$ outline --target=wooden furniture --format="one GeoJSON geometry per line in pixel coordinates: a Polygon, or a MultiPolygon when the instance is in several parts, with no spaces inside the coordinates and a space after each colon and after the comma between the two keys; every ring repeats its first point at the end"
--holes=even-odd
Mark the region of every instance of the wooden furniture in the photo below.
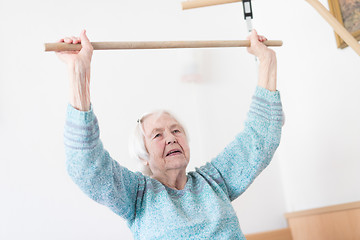
{"type": "Polygon", "coordinates": [[[318,1],[320,0],[306,0],[309,4],[313,6],[324,19],[332,26],[334,30],[360,57],[360,45],[356,39],[352,36],[352,34],[347,31],[344,26],[343,27],[336,18],[318,1]]]}
{"type": "Polygon", "coordinates": [[[343,204],[309,210],[301,211],[285,214],[294,240],[356,240],[360,239],[360,202],[354,202],[352,203],[343,204]]]}
{"type": "Polygon", "coordinates": [[[292,240],[291,232],[289,228],[284,228],[286,229],[282,229],[271,231],[261,233],[251,234],[245,235],[246,239],[249,240],[292,240]]]}

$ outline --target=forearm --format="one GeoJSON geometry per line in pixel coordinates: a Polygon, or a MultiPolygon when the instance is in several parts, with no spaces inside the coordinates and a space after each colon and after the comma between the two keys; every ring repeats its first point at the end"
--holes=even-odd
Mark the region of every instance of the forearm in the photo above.
{"type": "Polygon", "coordinates": [[[267,56],[260,58],[259,57],[260,62],[259,67],[259,73],[258,86],[265,88],[271,91],[276,91],[277,71],[277,63],[276,56],[275,52],[272,51],[267,53],[267,56]]]}
{"type": "Polygon", "coordinates": [[[69,100],[71,105],[76,109],[82,111],[88,111],[90,108],[90,66],[83,66],[81,62],[75,61],[74,63],[69,65],[68,69],[70,82],[70,91],[69,95],[70,99],[69,100]]]}

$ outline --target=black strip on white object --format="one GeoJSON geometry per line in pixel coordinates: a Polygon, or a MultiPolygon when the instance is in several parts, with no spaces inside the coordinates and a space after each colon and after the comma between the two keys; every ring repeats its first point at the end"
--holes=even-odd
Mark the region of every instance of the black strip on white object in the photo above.
{"type": "Polygon", "coordinates": [[[242,1],[243,5],[244,19],[246,20],[249,16],[252,20],[253,18],[253,14],[252,9],[251,0],[244,0],[242,1]]]}

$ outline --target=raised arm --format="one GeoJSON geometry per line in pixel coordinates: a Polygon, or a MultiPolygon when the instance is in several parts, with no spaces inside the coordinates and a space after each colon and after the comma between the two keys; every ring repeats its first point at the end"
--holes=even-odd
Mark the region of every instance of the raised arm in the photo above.
{"type": "Polygon", "coordinates": [[[281,132],[283,121],[282,106],[279,93],[276,89],[276,53],[261,43],[267,39],[257,35],[256,31],[253,31],[250,37],[251,42],[251,46],[248,51],[258,57],[260,62],[259,71],[259,78],[258,85],[253,96],[252,101],[246,122],[244,130],[239,134],[235,138],[220,154],[209,163],[204,166],[202,170],[207,172],[216,181],[232,201],[244,192],[261,172],[270,162],[280,142],[281,132]]]}
{"type": "Polygon", "coordinates": [[[109,154],[104,148],[99,136],[100,132],[97,119],[90,103],[90,66],[93,49],[84,31],[82,31],[79,39],[75,37],[60,39],[61,42],[71,43],[75,44],[81,42],[82,46],[81,51],[63,52],[57,52],[58,57],[67,64],[69,70],[70,80],[70,104],[68,105],[64,135],[64,140],[68,172],[73,181],[80,187],[82,191],[95,201],[107,206],[113,211],[127,220],[131,222],[135,217],[138,192],[141,189],[143,178],[141,174],[136,174],[121,166],[116,161],[111,158],[109,154]]]}

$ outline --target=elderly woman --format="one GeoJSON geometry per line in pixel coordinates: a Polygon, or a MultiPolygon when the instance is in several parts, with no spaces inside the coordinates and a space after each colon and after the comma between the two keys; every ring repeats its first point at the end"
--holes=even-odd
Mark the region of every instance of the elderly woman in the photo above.
{"type": "Polygon", "coordinates": [[[271,160],[280,140],[282,121],[282,109],[279,93],[276,89],[276,54],[261,42],[267,39],[253,31],[250,36],[251,46],[248,51],[260,60],[258,85],[256,88],[244,130],[214,159],[192,172],[185,172],[190,159],[190,151],[185,130],[181,124],[169,113],[165,111],[147,114],[139,120],[134,139],[135,156],[142,161],[147,170],[143,173],[130,171],[111,158],[99,139],[99,126],[90,102],[89,86],[90,82],[90,66],[93,50],[84,30],[79,37],[61,38],[61,42],[83,44],[80,52],[57,52],[59,58],[67,63],[70,75],[70,103],[67,110],[67,117],[64,136],[65,140],[68,173],[76,184],[92,199],[107,206],[118,215],[124,218],[136,239],[245,239],[240,229],[239,222],[231,202],[244,192],[271,160]]]}

